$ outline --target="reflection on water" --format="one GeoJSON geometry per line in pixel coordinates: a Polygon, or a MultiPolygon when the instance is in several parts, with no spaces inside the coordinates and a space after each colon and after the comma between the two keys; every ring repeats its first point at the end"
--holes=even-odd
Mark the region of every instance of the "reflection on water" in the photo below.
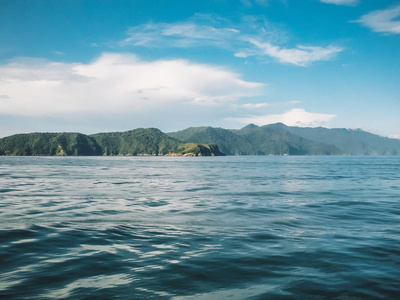
{"type": "Polygon", "coordinates": [[[0,157],[0,296],[19,299],[48,298],[110,299],[117,296],[124,299],[170,298],[175,299],[261,299],[272,298],[293,299],[312,298],[341,299],[400,298],[400,157],[212,157],[208,158],[154,157],[0,157]]]}

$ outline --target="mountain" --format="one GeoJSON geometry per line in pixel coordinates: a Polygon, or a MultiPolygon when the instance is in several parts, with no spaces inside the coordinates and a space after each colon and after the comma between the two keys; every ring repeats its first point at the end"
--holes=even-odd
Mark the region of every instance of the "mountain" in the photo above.
{"type": "Polygon", "coordinates": [[[181,141],[205,144],[216,144],[223,153],[227,155],[243,155],[256,154],[252,144],[244,138],[226,129],[209,127],[191,127],[184,130],[176,132],[168,133],[168,135],[181,141]]]}
{"type": "Polygon", "coordinates": [[[146,129],[141,128],[124,132],[120,132],[100,133],[89,136],[94,139],[102,149],[104,155],[136,155],[145,153],[151,155],[164,155],[171,152],[176,152],[179,146],[182,142],[171,138],[157,129],[153,128],[146,129]]]}
{"type": "Polygon", "coordinates": [[[209,143],[216,144],[222,151],[228,155],[400,155],[400,140],[383,137],[366,132],[359,129],[355,130],[348,129],[309,128],[287,126],[281,123],[259,126],[250,124],[239,130],[231,130],[219,128],[205,127],[192,127],[173,133],[169,133],[170,136],[186,142],[203,143],[209,143]]]}
{"type": "Polygon", "coordinates": [[[141,128],[124,132],[101,133],[90,135],[86,135],[78,133],[41,133],[19,134],[0,139],[0,155],[35,155],[39,156],[66,155],[90,155],[94,156],[99,155],[176,155],[199,156],[212,156],[223,155],[216,145],[201,145],[192,143],[186,144],[176,139],[170,137],[158,129],[152,128],[145,129],[141,128]]]}
{"type": "Polygon", "coordinates": [[[40,133],[18,134],[0,139],[0,155],[158,155],[175,155],[198,156],[237,155],[400,155],[400,140],[383,137],[361,130],[341,129],[291,127],[278,123],[259,127],[253,124],[248,125],[240,130],[233,130],[209,127],[192,127],[176,132],[166,134],[155,128],[141,128],[123,132],[112,132],[89,135],[78,133],[40,133]]]}
{"type": "Polygon", "coordinates": [[[78,133],[31,133],[29,134],[18,134],[0,139],[0,155],[35,155],[39,156],[66,155],[101,155],[102,153],[101,147],[90,137],[86,135],[78,133]]]}
{"type": "Polygon", "coordinates": [[[258,127],[252,124],[251,124],[239,130],[231,131],[243,137],[253,145],[257,155],[339,155],[344,152],[333,145],[307,139],[291,133],[283,128],[277,127],[258,127]]]}
{"type": "Polygon", "coordinates": [[[296,135],[310,140],[333,145],[340,149],[344,152],[353,155],[400,155],[400,139],[392,139],[373,134],[359,129],[346,129],[342,128],[330,129],[321,127],[315,128],[292,127],[279,123],[278,124],[274,124],[263,126],[266,129],[284,130],[296,135]]]}
{"type": "Polygon", "coordinates": [[[209,143],[216,144],[222,152],[228,155],[336,155],[343,154],[343,151],[332,145],[314,141],[293,134],[286,130],[279,128],[264,128],[251,124],[239,130],[229,130],[220,128],[204,127],[191,127],[187,129],[169,134],[170,136],[186,142],[203,143],[209,143]]]}
{"type": "Polygon", "coordinates": [[[172,138],[158,129],[154,128],[141,128],[124,132],[119,132],[101,133],[90,135],[100,146],[104,155],[139,155],[143,154],[154,155],[181,154],[186,154],[191,153],[197,155],[211,156],[214,155],[223,155],[215,145],[184,144],[179,140],[172,138]]]}

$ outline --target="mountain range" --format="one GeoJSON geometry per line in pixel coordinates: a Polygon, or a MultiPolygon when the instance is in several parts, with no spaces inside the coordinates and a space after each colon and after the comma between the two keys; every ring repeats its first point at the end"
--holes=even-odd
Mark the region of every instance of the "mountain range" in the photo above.
{"type": "Polygon", "coordinates": [[[210,127],[192,127],[176,132],[164,133],[155,128],[141,128],[123,132],[111,132],[88,135],[77,133],[38,133],[18,134],[0,139],[0,155],[126,155],[175,155],[198,156],[241,155],[400,155],[400,140],[384,137],[360,130],[338,128],[330,129],[322,127],[310,128],[287,126],[281,123],[277,123],[263,126],[248,125],[239,130],[210,127]]]}
{"type": "Polygon", "coordinates": [[[227,155],[400,155],[400,140],[387,138],[357,129],[330,129],[322,127],[315,128],[297,127],[287,126],[281,123],[277,123],[259,127],[253,124],[248,125],[240,130],[231,130],[219,128],[207,127],[193,127],[177,132],[167,133],[171,136],[184,142],[205,143],[209,143],[216,144],[223,153],[227,155]]]}
{"type": "Polygon", "coordinates": [[[193,143],[184,143],[176,139],[169,136],[158,129],[152,128],[145,129],[140,128],[138,129],[122,132],[112,132],[89,135],[78,133],[40,133],[18,134],[0,139],[0,155],[43,156],[51,156],[55,155],[64,156],[130,155],[172,155],[195,156],[213,156],[223,155],[216,145],[204,145],[193,143]]]}

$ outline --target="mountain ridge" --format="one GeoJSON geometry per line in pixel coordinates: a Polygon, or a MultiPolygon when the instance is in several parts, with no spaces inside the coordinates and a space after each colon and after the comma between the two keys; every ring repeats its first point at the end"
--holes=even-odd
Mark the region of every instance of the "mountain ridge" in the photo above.
{"type": "Polygon", "coordinates": [[[226,155],[400,155],[400,140],[383,137],[359,129],[355,130],[342,128],[336,128],[330,129],[322,127],[313,128],[311,127],[300,127],[288,126],[282,123],[275,123],[262,126],[250,124],[240,129],[228,129],[218,128],[220,136],[225,131],[225,140],[229,135],[236,134],[227,142],[223,139],[219,139],[213,134],[211,127],[191,127],[177,132],[167,133],[171,136],[186,142],[201,142],[205,140],[210,143],[215,143],[226,155]],[[240,140],[240,142],[230,146],[232,139],[240,140]],[[203,128],[201,136],[198,133],[199,129],[203,128]],[[207,132],[203,129],[207,128],[207,132]]]}
{"type": "Polygon", "coordinates": [[[89,135],[78,133],[65,132],[59,133],[38,133],[18,134],[5,137],[0,139],[0,155],[15,156],[113,156],[163,155],[180,156],[219,156],[223,155],[216,145],[205,145],[193,143],[185,143],[170,137],[166,134],[155,128],[140,128],[127,131],[100,133],[89,135]]]}
{"type": "Polygon", "coordinates": [[[342,128],[304,127],[289,126],[280,123],[261,126],[250,124],[240,129],[227,129],[207,126],[195,127],[190,127],[180,131],[165,133],[156,128],[140,128],[118,132],[105,132],[87,135],[78,132],[44,133],[37,132],[24,134],[17,134],[6,137],[0,139],[0,155],[62,155],[75,156],[88,155],[92,156],[107,155],[111,156],[120,155],[165,155],[206,156],[233,155],[400,155],[400,140],[380,136],[359,129],[355,130],[342,128]]]}

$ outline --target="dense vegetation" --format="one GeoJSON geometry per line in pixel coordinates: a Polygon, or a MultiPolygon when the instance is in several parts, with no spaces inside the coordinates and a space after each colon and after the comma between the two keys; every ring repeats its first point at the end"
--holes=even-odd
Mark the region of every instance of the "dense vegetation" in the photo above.
{"type": "Polygon", "coordinates": [[[102,151],[98,144],[89,136],[78,133],[33,133],[29,134],[18,134],[0,139],[0,155],[36,155],[40,156],[45,155],[101,155],[102,151]]]}
{"type": "Polygon", "coordinates": [[[228,130],[220,128],[204,127],[190,127],[190,128],[177,132],[173,133],[169,133],[170,136],[182,141],[188,142],[199,143],[196,141],[202,141],[201,144],[217,144],[219,149],[226,155],[242,155],[255,154],[253,150],[253,146],[246,140],[242,137],[228,130]]]}
{"type": "Polygon", "coordinates": [[[210,143],[217,144],[219,148],[224,153],[228,155],[334,155],[343,154],[342,151],[334,146],[312,141],[292,134],[288,131],[258,127],[254,125],[249,125],[239,130],[230,130],[219,128],[204,127],[192,128],[169,134],[173,137],[186,142],[203,143],[210,143]]]}
{"type": "Polygon", "coordinates": [[[191,155],[195,156],[228,155],[400,155],[400,140],[387,138],[376,135],[360,130],[292,127],[278,123],[259,127],[251,124],[239,130],[232,130],[208,127],[191,127],[181,131],[166,134],[155,128],[145,129],[141,128],[124,132],[115,132],[86,135],[78,133],[41,133],[19,134],[0,139],[0,155],[158,155],[191,155]]]}
{"type": "Polygon", "coordinates": [[[185,142],[202,143],[210,143],[218,145],[222,152],[228,155],[400,155],[400,140],[387,138],[376,135],[360,130],[316,128],[310,128],[292,127],[279,123],[260,127],[251,124],[239,130],[229,130],[220,128],[204,127],[193,127],[180,131],[168,134],[171,136],[185,142]]]}
{"type": "Polygon", "coordinates": [[[91,136],[101,147],[104,155],[137,155],[141,154],[158,155],[164,155],[173,152],[177,152],[178,147],[183,143],[175,139],[171,138],[157,129],[153,128],[146,129],[140,128],[139,129],[122,132],[100,133],[92,135],[91,136]]]}
{"type": "Polygon", "coordinates": [[[92,135],[86,135],[78,133],[41,133],[19,134],[0,139],[0,155],[35,155],[42,156],[65,155],[133,155],[193,155],[200,156],[223,155],[216,145],[185,144],[178,140],[170,137],[159,130],[154,128],[144,129],[139,129],[123,132],[100,133],[92,135]]]}
{"type": "Polygon", "coordinates": [[[312,128],[290,127],[283,124],[266,125],[265,127],[278,126],[294,134],[314,141],[318,141],[324,143],[330,143],[343,150],[344,152],[355,155],[400,155],[400,139],[393,139],[377,135],[358,129],[354,130],[350,129],[331,129],[320,127],[316,128],[312,128]]]}
{"type": "Polygon", "coordinates": [[[178,148],[178,149],[177,153],[185,155],[186,154],[192,154],[198,156],[222,156],[224,155],[219,149],[217,145],[213,144],[203,144],[187,143],[185,144],[181,144],[178,148]]]}

